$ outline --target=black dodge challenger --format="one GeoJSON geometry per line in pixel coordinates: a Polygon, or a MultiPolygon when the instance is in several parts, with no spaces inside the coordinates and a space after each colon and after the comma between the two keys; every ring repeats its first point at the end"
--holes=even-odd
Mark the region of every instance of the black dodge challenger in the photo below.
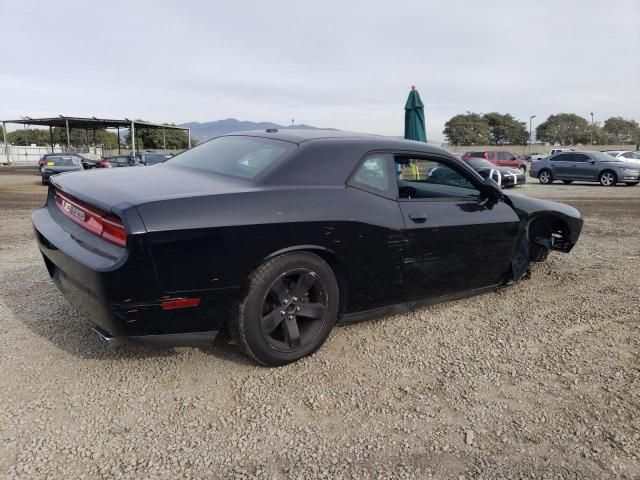
{"type": "Polygon", "coordinates": [[[240,348],[260,364],[285,365],[315,351],[322,345],[335,324],[352,322],[478,293],[521,278],[528,270],[530,262],[543,260],[551,249],[568,253],[577,241],[582,225],[581,214],[571,206],[502,192],[493,180],[483,178],[462,161],[443,150],[421,143],[376,136],[317,130],[271,130],[221,136],[151,168],[79,172],[52,177],[46,205],[32,214],[36,235],[48,272],[65,297],[90,320],[99,336],[112,343],[149,343],[179,345],[209,345],[220,330],[227,327],[240,348]],[[434,168],[449,170],[447,175],[429,175],[434,168]]]}

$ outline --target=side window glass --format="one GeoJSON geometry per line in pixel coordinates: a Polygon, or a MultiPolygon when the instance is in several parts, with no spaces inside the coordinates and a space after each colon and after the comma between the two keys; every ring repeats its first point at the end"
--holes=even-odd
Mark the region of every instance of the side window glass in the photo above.
{"type": "Polygon", "coordinates": [[[510,160],[511,157],[510,156],[507,152],[498,152],[498,159],[501,160],[510,160]]]}
{"type": "Polygon", "coordinates": [[[399,199],[429,199],[446,198],[477,197],[480,193],[470,180],[458,171],[444,163],[430,159],[418,159],[399,157],[395,160],[399,199]]]}
{"type": "Polygon", "coordinates": [[[576,162],[583,162],[581,163],[587,162],[589,158],[585,155],[579,154],[573,154],[573,161],[576,162]]]}
{"type": "Polygon", "coordinates": [[[570,160],[568,154],[557,154],[552,157],[551,157],[550,161],[559,162],[557,161],[563,162],[561,161],[566,161],[570,160]]]}
{"type": "Polygon", "coordinates": [[[350,182],[368,189],[372,189],[381,193],[390,191],[390,176],[387,170],[387,166],[390,155],[384,154],[375,154],[366,158],[361,164],[350,182]]]}

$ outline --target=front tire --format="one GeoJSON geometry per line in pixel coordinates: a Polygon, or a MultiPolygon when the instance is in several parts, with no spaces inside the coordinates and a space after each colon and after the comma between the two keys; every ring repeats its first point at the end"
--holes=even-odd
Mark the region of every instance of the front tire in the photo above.
{"type": "Polygon", "coordinates": [[[330,266],[318,256],[308,252],[295,252],[278,256],[262,264],[250,275],[235,313],[229,323],[231,335],[242,351],[261,364],[271,366],[285,365],[313,353],[325,342],[337,318],[339,299],[338,285],[330,266]]]}
{"type": "Polygon", "coordinates": [[[544,185],[550,184],[553,182],[553,178],[550,170],[546,169],[542,169],[538,174],[538,178],[540,183],[544,185]]]}
{"type": "Polygon", "coordinates": [[[615,186],[617,182],[617,178],[616,174],[612,171],[608,170],[604,170],[606,171],[601,172],[598,178],[599,182],[602,186],[615,186]]]}

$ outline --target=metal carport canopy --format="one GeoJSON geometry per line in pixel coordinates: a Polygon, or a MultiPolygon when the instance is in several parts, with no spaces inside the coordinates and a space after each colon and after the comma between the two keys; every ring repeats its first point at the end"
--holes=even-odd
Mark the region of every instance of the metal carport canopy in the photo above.
{"type": "Polygon", "coordinates": [[[118,129],[118,138],[120,128],[131,128],[132,146],[132,151],[135,156],[135,125],[139,125],[150,128],[171,129],[186,130],[188,134],[188,148],[191,148],[191,137],[189,128],[170,125],[157,124],[141,121],[125,119],[101,119],[94,117],[89,118],[83,117],[66,117],[61,115],[57,117],[43,118],[37,118],[23,117],[17,120],[2,120],[4,136],[4,141],[7,145],[6,136],[6,124],[9,123],[27,125],[33,125],[66,128],[67,132],[67,146],[70,146],[69,130],[74,128],[89,130],[112,128],[118,129]]]}

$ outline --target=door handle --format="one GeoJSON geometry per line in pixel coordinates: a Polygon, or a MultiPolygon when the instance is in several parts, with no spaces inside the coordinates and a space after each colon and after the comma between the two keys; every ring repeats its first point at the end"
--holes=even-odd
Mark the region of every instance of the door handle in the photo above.
{"type": "Polygon", "coordinates": [[[424,223],[427,219],[427,218],[426,214],[414,214],[410,213],[409,216],[409,217],[413,222],[418,223],[424,223]]]}

